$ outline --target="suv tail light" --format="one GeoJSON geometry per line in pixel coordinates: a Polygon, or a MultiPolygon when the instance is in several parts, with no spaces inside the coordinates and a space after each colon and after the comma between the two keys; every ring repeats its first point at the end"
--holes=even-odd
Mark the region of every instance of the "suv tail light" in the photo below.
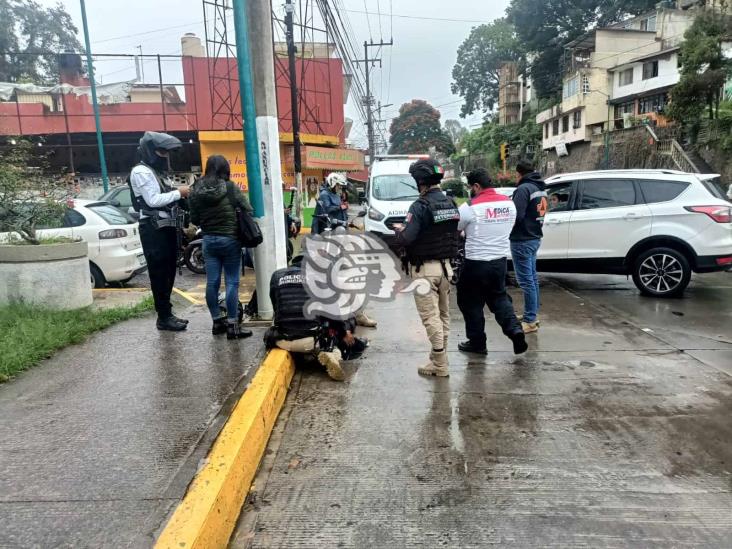
{"type": "Polygon", "coordinates": [[[99,239],[114,239],[127,237],[129,235],[125,229],[110,229],[99,232],[99,239]]]}
{"type": "Polygon", "coordinates": [[[732,223],[732,209],[731,207],[719,205],[720,206],[689,206],[684,208],[687,210],[696,213],[702,213],[707,215],[718,223],[732,223]]]}

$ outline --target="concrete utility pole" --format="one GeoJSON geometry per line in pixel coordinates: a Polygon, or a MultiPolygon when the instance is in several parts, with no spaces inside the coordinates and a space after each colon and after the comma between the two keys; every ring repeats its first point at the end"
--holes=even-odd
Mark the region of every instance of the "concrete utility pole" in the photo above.
{"type": "Polygon", "coordinates": [[[85,0],[80,0],[83,29],[85,41],[88,77],[90,84],[92,99],[92,103],[95,119],[96,135],[103,185],[103,189],[105,193],[109,191],[109,181],[101,127],[99,107],[97,97],[93,65],[85,4],[85,0]]]}
{"type": "Polygon", "coordinates": [[[273,53],[272,45],[271,0],[233,0],[233,7],[242,111],[250,198],[265,241],[255,249],[255,267],[259,317],[264,320],[272,320],[273,308],[269,295],[269,284],[273,271],[286,266],[285,231],[283,198],[273,53]],[[256,30],[256,34],[250,35],[249,28],[256,30]]]}
{"type": "Polygon", "coordinates": [[[294,164],[296,195],[294,202],[295,206],[294,217],[301,219],[304,196],[302,178],[302,169],[299,113],[296,62],[296,56],[297,48],[294,41],[294,9],[293,0],[286,0],[285,11],[286,38],[288,55],[289,72],[291,99],[291,111],[294,157],[294,164]]]}
{"type": "Polygon", "coordinates": [[[393,38],[388,42],[381,41],[377,43],[370,41],[364,41],[364,60],[353,60],[353,62],[360,63],[365,63],[366,93],[366,97],[364,101],[367,112],[367,133],[369,145],[368,151],[369,153],[369,162],[373,164],[373,160],[375,148],[373,111],[372,107],[374,100],[371,94],[370,85],[370,64],[378,62],[381,67],[381,59],[369,59],[369,48],[388,46],[393,46],[393,38]]]}

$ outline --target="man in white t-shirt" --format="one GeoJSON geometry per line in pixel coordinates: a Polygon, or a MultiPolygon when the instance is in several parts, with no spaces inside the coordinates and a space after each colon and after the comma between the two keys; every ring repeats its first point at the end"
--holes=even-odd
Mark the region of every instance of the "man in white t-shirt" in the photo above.
{"type": "Polygon", "coordinates": [[[487,354],[484,311],[484,306],[487,305],[506,336],[512,340],[515,354],[521,354],[528,349],[521,324],[516,317],[511,299],[506,290],[507,259],[510,255],[510,235],[516,220],[516,207],[509,197],[496,192],[488,172],[483,169],[475,169],[467,175],[472,200],[459,208],[460,216],[459,229],[465,232],[465,263],[457,285],[457,303],[464,317],[468,341],[459,344],[459,350],[468,353],[487,354]]]}

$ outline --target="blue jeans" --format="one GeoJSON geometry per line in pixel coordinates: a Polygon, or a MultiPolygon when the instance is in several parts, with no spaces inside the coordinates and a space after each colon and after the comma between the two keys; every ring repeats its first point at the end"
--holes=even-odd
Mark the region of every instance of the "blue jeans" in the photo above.
{"type": "Polygon", "coordinates": [[[515,241],[511,241],[511,250],[514,268],[518,284],[522,288],[524,295],[524,307],[523,322],[532,323],[536,321],[539,309],[539,284],[537,270],[537,255],[541,242],[540,238],[535,240],[515,241]]]}
{"type": "Polygon", "coordinates": [[[241,244],[233,237],[213,235],[203,235],[203,250],[207,277],[206,296],[206,302],[213,319],[218,319],[221,315],[218,298],[221,281],[222,269],[225,275],[227,316],[229,320],[238,320],[239,287],[241,263],[241,244]]]}

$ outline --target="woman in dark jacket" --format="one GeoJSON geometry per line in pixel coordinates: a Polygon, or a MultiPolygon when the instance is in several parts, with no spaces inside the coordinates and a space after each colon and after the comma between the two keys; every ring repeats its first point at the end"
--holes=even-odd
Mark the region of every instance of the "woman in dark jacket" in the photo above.
{"type": "Polygon", "coordinates": [[[230,164],[223,156],[215,155],[208,158],[204,176],[195,182],[192,187],[189,199],[191,218],[192,223],[201,227],[203,234],[203,250],[207,277],[206,302],[213,320],[213,335],[226,333],[228,339],[237,339],[251,336],[253,332],[240,329],[238,320],[239,286],[241,267],[241,245],[237,238],[237,222],[235,210],[232,201],[247,211],[251,211],[251,206],[237,185],[230,181],[230,164]],[[225,275],[227,318],[222,317],[218,297],[221,281],[222,269],[225,275]]]}

